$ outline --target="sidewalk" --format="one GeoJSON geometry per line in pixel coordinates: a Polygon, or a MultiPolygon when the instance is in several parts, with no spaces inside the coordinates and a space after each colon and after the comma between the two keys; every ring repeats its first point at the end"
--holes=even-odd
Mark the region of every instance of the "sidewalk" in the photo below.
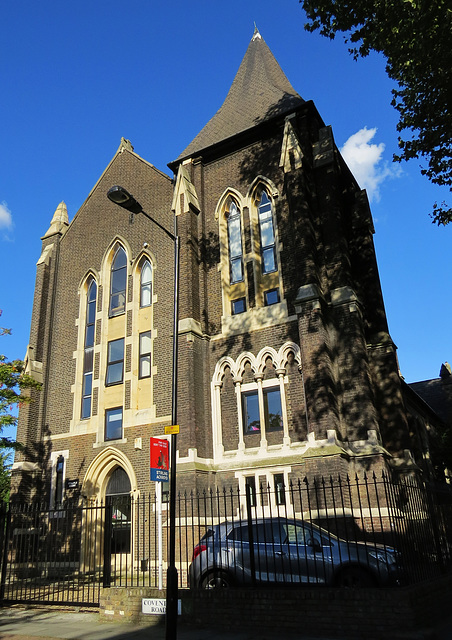
{"type": "MultiPolygon", "coordinates": [[[[45,609],[27,609],[20,607],[0,609],[0,640],[105,640],[109,639],[118,640],[164,640],[165,636],[164,618],[149,616],[149,623],[145,626],[141,626],[125,623],[102,621],[96,611],[60,611],[45,609]]],[[[192,627],[185,624],[178,624],[177,640],[281,640],[288,638],[310,640],[304,636],[293,636],[280,631],[274,631],[270,633],[260,630],[249,630],[241,632],[225,629],[214,629],[210,628],[202,629],[192,627]]]]}
{"type": "MultiPolygon", "coordinates": [[[[122,623],[102,621],[96,611],[63,611],[35,608],[9,607],[0,610],[0,640],[165,640],[164,618],[149,616],[149,623],[145,626],[122,623]]],[[[231,629],[198,628],[179,623],[177,635],[178,640],[315,640],[303,634],[303,630],[296,634],[287,633],[282,624],[280,629],[267,631],[262,629],[238,631],[231,629]]],[[[436,630],[422,631],[415,635],[399,635],[406,640],[452,640],[452,619],[439,625],[436,630]]]]}

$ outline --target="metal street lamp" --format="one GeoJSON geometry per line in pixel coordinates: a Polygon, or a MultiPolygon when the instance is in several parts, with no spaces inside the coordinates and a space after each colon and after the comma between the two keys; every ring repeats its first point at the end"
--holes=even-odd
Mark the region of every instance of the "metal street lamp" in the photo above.
{"type": "MultiPolygon", "coordinates": [[[[180,243],[177,226],[177,215],[174,216],[174,233],[172,233],[150,215],[144,211],[139,202],[123,187],[117,185],[110,188],[107,195],[110,201],[131,212],[132,220],[134,214],[141,213],[160,228],[172,241],[174,245],[174,301],[173,324],[173,356],[172,379],[172,425],[177,424],[177,399],[178,377],[177,361],[178,349],[178,318],[179,296],[179,265],[180,243]]],[[[175,560],[176,538],[175,534],[176,528],[176,457],[177,435],[173,433],[171,437],[170,478],[169,527],[170,532],[169,545],[169,553],[167,573],[166,602],[166,640],[176,640],[177,634],[178,599],[178,575],[175,560]]]]}

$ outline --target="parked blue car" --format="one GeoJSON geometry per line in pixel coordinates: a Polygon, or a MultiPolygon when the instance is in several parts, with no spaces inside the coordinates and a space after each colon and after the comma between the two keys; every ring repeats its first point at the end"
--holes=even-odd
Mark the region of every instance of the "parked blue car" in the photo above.
{"type": "Polygon", "coordinates": [[[304,584],[319,584],[348,587],[362,587],[398,584],[399,574],[398,554],[394,549],[382,544],[344,540],[310,522],[283,518],[257,518],[249,525],[248,521],[224,522],[210,527],[194,549],[192,561],[189,570],[190,588],[216,588],[237,585],[278,583],[287,585],[304,584]]]}

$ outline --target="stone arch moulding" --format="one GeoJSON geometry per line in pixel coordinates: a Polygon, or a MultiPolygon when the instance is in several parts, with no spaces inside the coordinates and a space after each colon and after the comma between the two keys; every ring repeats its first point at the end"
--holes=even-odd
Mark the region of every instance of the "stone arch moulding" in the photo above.
{"type": "Polygon", "coordinates": [[[274,199],[279,198],[279,192],[277,188],[273,182],[269,179],[262,175],[258,175],[251,184],[249,188],[246,196],[247,200],[252,201],[256,200],[256,193],[259,189],[259,187],[266,188],[268,189],[270,197],[274,199]]]}
{"type": "Polygon", "coordinates": [[[221,386],[225,371],[226,367],[229,367],[234,378],[236,374],[235,369],[235,362],[230,356],[225,356],[220,359],[217,363],[214,371],[213,378],[213,382],[214,386],[221,386]]]}
{"type": "Polygon", "coordinates": [[[147,259],[151,263],[152,270],[156,270],[157,261],[156,263],[155,255],[148,249],[142,249],[136,258],[132,261],[132,271],[135,275],[140,269],[140,266],[143,261],[147,259]]]}
{"type": "Polygon", "coordinates": [[[300,369],[302,365],[301,358],[301,351],[299,345],[293,342],[285,342],[280,348],[278,352],[278,367],[285,368],[287,361],[289,353],[293,353],[295,359],[300,369]]]}
{"type": "Polygon", "coordinates": [[[266,365],[266,361],[268,357],[270,357],[276,369],[280,362],[278,354],[274,348],[269,346],[266,346],[260,350],[256,358],[257,368],[256,373],[263,374],[266,365]]]}
{"type": "Polygon", "coordinates": [[[228,198],[230,197],[236,201],[241,211],[243,207],[243,197],[241,193],[237,190],[230,187],[228,187],[223,193],[219,199],[215,211],[215,220],[218,220],[220,215],[224,208],[228,198]]]}
{"type": "Polygon", "coordinates": [[[87,286],[91,279],[95,281],[98,286],[100,279],[100,275],[98,271],[92,268],[91,267],[81,279],[78,286],[78,293],[80,297],[87,290],[87,286]]]}
{"type": "Polygon", "coordinates": [[[131,248],[129,244],[126,239],[119,235],[116,235],[104,253],[102,260],[102,271],[107,272],[111,264],[116,249],[118,245],[121,245],[125,252],[127,257],[127,260],[130,261],[131,252],[131,248]]]}
{"type": "Polygon", "coordinates": [[[236,377],[242,377],[245,370],[245,367],[248,361],[254,374],[256,374],[258,369],[258,364],[254,355],[250,352],[243,352],[237,358],[234,372],[236,377]]]}
{"type": "Polygon", "coordinates": [[[234,378],[239,378],[243,373],[244,368],[247,362],[249,362],[254,373],[261,373],[265,367],[265,362],[268,357],[271,358],[276,368],[285,368],[289,353],[293,353],[295,361],[301,368],[301,353],[300,348],[295,342],[286,342],[276,351],[273,347],[267,346],[263,347],[255,357],[251,352],[242,352],[235,361],[229,356],[222,357],[216,364],[212,380],[215,386],[221,386],[224,371],[226,366],[230,368],[234,378]]]}
{"type": "Polygon", "coordinates": [[[126,455],[117,448],[109,446],[96,456],[89,466],[84,478],[82,486],[82,495],[92,500],[104,500],[106,487],[110,473],[117,467],[122,467],[128,475],[131,486],[131,494],[134,496],[138,495],[137,481],[134,469],[126,455]]]}

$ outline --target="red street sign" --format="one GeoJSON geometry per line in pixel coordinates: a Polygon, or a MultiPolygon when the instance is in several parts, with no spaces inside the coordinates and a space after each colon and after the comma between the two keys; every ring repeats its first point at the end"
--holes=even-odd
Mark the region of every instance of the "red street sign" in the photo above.
{"type": "Polygon", "coordinates": [[[165,439],[150,437],[150,481],[169,481],[169,442],[165,439]]]}

